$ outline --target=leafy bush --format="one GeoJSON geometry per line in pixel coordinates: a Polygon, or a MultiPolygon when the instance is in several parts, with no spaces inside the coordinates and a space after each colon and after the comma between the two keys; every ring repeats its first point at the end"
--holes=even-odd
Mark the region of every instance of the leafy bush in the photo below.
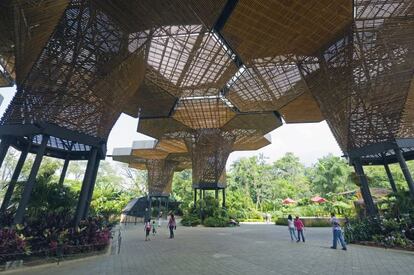
{"type": "Polygon", "coordinates": [[[221,208],[218,201],[214,198],[210,197],[205,198],[205,199],[197,201],[196,207],[189,208],[184,210],[184,214],[182,219],[181,224],[185,226],[195,226],[201,224],[212,227],[219,227],[228,226],[229,216],[226,209],[221,208]]]}
{"type": "MultiPolygon", "coordinates": [[[[300,219],[302,220],[306,228],[307,227],[330,227],[331,225],[328,217],[324,218],[306,217],[301,217],[300,219]]],[[[287,218],[280,218],[276,220],[275,224],[278,225],[283,225],[287,226],[288,225],[287,220],[287,218]]]]}
{"type": "Polygon", "coordinates": [[[181,224],[184,226],[196,226],[200,224],[201,224],[201,220],[200,220],[199,216],[197,216],[193,214],[189,215],[184,215],[181,221],[181,224]]]}
{"type": "Polygon", "coordinates": [[[408,217],[399,219],[369,218],[361,220],[357,220],[351,221],[349,225],[345,227],[345,236],[348,241],[353,243],[374,242],[379,245],[387,247],[393,247],[414,248],[414,236],[413,231],[414,223],[412,218],[408,216],[408,217]]]}
{"type": "Polygon", "coordinates": [[[204,225],[208,227],[225,227],[229,225],[229,219],[226,217],[209,217],[204,220],[204,225]]]}

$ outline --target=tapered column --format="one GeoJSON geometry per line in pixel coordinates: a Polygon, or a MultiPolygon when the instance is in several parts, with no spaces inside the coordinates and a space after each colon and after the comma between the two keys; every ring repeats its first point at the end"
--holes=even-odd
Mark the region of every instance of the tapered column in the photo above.
{"type": "Polygon", "coordinates": [[[15,186],[17,182],[27,156],[30,149],[31,143],[29,143],[28,147],[23,151],[21,152],[20,156],[13,173],[12,177],[10,181],[5,195],[0,209],[0,215],[3,215],[9,205],[12,196],[14,191],[15,186]]]}
{"type": "Polygon", "coordinates": [[[49,140],[49,136],[43,134],[42,141],[38,149],[32,168],[30,172],[29,177],[25,185],[15,216],[14,220],[14,224],[21,224],[23,221],[24,215],[35,183],[37,174],[41,164],[46,148],[47,144],[49,140]]]}
{"type": "Polygon", "coordinates": [[[82,218],[82,219],[86,219],[89,213],[90,205],[92,200],[94,188],[96,181],[97,175],[99,168],[100,163],[100,159],[96,159],[94,168],[91,183],[88,192],[87,201],[82,218]]]}
{"type": "Polygon", "coordinates": [[[357,175],[359,179],[361,191],[365,204],[367,211],[368,215],[371,216],[375,216],[377,213],[377,211],[371,195],[366,176],[364,172],[362,164],[360,159],[356,157],[353,161],[354,167],[357,175]]]}
{"type": "Polygon", "coordinates": [[[193,136],[188,136],[184,139],[191,156],[192,164],[192,178],[193,188],[205,189],[226,188],[225,166],[230,153],[232,151],[236,136],[220,130],[221,129],[198,129],[193,136]]]}
{"type": "Polygon", "coordinates": [[[394,151],[396,155],[402,171],[405,178],[407,182],[409,189],[411,197],[414,199],[414,183],[412,177],[405,160],[402,153],[400,149],[394,149],[394,151]]]}
{"type": "Polygon", "coordinates": [[[60,177],[59,181],[59,185],[63,186],[64,181],[67,171],[70,159],[69,161],[69,153],[67,157],[65,160],[62,171],[60,177]]]}
{"type": "Polygon", "coordinates": [[[2,164],[8,151],[11,141],[11,137],[9,136],[4,136],[1,138],[0,149],[0,169],[2,166],[2,164]]]}
{"type": "Polygon", "coordinates": [[[384,163],[384,167],[386,172],[392,189],[395,194],[398,191],[394,180],[388,164],[386,163],[384,163]]]}
{"type": "Polygon", "coordinates": [[[77,206],[75,214],[74,223],[74,227],[78,226],[83,216],[87,202],[88,194],[92,180],[93,174],[93,170],[95,166],[95,163],[97,155],[97,148],[93,147],[90,153],[90,155],[86,169],[82,185],[78,203],[77,206]]]}

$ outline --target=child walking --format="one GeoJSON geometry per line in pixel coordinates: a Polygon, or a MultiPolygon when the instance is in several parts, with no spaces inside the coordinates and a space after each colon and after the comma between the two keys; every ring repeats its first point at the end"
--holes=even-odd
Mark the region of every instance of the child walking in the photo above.
{"type": "Polygon", "coordinates": [[[158,227],[156,223],[155,224],[155,219],[152,223],[152,233],[154,237],[157,232],[157,227],[158,227]]]}
{"type": "Polygon", "coordinates": [[[302,241],[305,242],[305,240],[303,232],[304,226],[303,222],[299,219],[299,216],[296,216],[294,223],[294,225],[297,231],[298,237],[297,242],[300,242],[302,236],[302,241]]]}
{"type": "Polygon", "coordinates": [[[144,229],[146,234],[145,238],[145,242],[146,241],[150,240],[149,235],[151,231],[151,221],[149,218],[146,223],[145,221],[144,229]]]}

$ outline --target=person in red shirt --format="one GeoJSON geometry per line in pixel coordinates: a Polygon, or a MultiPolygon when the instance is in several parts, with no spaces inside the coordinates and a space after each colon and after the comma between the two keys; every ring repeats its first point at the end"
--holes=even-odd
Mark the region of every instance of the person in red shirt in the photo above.
{"type": "Polygon", "coordinates": [[[302,236],[302,241],[305,242],[305,240],[303,232],[304,226],[303,222],[299,219],[299,216],[296,216],[294,223],[294,225],[296,229],[298,234],[298,238],[297,242],[300,242],[302,236]]]}

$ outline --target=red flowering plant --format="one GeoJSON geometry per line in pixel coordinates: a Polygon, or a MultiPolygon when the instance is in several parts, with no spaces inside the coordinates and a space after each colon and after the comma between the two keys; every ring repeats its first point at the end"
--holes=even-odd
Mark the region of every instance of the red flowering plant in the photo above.
{"type": "Polygon", "coordinates": [[[11,259],[15,259],[20,257],[26,255],[30,254],[31,250],[27,240],[21,232],[21,228],[16,227],[16,229],[10,228],[5,227],[5,228],[0,229],[0,261],[1,263],[11,259]]]}

